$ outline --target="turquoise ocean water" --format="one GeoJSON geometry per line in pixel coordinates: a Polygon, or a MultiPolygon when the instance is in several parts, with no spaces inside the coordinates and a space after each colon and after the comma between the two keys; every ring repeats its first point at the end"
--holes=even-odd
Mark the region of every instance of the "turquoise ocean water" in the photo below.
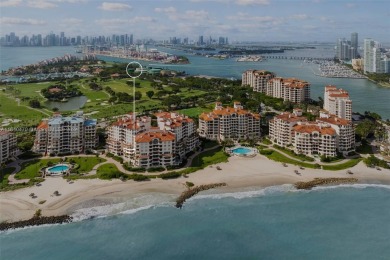
{"type": "Polygon", "coordinates": [[[122,214],[86,220],[69,224],[30,228],[0,234],[1,250],[0,259],[7,259],[388,259],[390,252],[389,242],[390,238],[390,186],[372,185],[359,185],[319,188],[312,191],[296,191],[289,184],[267,188],[228,194],[202,195],[188,201],[181,210],[173,207],[173,202],[153,206],[146,209],[126,211],[122,214]]]}

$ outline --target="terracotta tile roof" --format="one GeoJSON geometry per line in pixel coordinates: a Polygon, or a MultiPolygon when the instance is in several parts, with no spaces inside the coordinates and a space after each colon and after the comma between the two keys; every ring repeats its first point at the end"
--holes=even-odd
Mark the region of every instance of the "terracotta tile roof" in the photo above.
{"type": "Polygon", "coordinates": [[[135,140],[138,143],[147,143],[152,141],[152,140],[157,138],[163,142],[170,141],[174,141],[175,139],[175,134],[165,131],[163,132],[150,132],[137,134],[135,140]]]}
{"type": "Polygon", "coordinates": [[[48,123],[46,121],[42,121],[38,126],[37,129],[48,129],[48,123]]]}
{"type": "Polygon", "coordinates": [[[295,114],[287,112],[285,112],[283,113],[276,116],[275,115],[275,119],[284,120],[282,121],[293,122],[306,121],[308,120],[304,117],[300,116],[296,116],[295,114]]]}
{"type": "Polygon", "coordinates": [[[306,133],[310,134],[314,132],[318,132],[322,134],[323,135],[335,135],[336,133],[336,132],[333,128],[329,127],[320,127],[319,125],[313,124],[306,124],[304,125],[298,125],[293,127],[293,131],[301,133],[306,133]]]}
{"type": "Polygon", "coordinates": [[[1,130],[0,131],[0,137],[2,135],[6,135],[10,133],[9,131],[1,130]]]}
{"type": "Polygon", "coordinates": [[[345,119],[343,119],[333,115],[328,116],[330,117],[325,117],[317,118],[317,122],[318,121],[324,122],[336,125],[350,125],[351,123],[351,122],[345,119]]]}

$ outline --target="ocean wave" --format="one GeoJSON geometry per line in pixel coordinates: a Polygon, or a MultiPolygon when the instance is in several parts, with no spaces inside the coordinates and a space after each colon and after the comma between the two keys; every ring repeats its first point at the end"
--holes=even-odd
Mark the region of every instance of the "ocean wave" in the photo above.
{"type": "Polygon", "coordinates": [[[22,231],[26,231],[31,229],[44,228],[50,227],[64,225],[68,223],[54,223],[56,224],[52,224],[34,225],[21,227],[0,231],[0,234],[4,234],[7,235],[16,232],[22,231]]]}
{"type": "Polygon", "coordinates": [[[108,204],[109,205],[97,206],[89,207],[76,210],[71,216],[73,218],[73,222],[83,221],[83,220],[95,218],[102,218],[115,215],[124,214],[133,214],[138,212],[144,210],[156,207],[171,205],[170,201],[172,201],[173,197],[168,195],[161,195],[151,194],[130,199],[124,202],[108,204]]]}
{"type": "Polygon", "coordinates": [[[293,184],[284,184],[282,185],[272,186],[264,188],[246,191],[242,191],[227,193],[209,194],[201,195],[197,195],[188,200],[188,201],[200,199],[218,199],[229,198],[242,199],[256,197],[279,193],[284,193],[296,190],[293,184]]]}
{"type": "Polygon", "coordinates": [[[293,192],[304,193],[317,192],[327,190],[345,188],[365,189],[366,188],[379,188],[390,189],[390,185],[378,184],[344,184],[329,186],[319,186],[315,187],[310,190],[300,189],[296,189],[293,184],[284,184],[282,185],[272,186],[263,188],[246,191],[240,191],[228,193],[207,194],[201,195],[197,195],[189,199],[188,202],[192,200],[211,199],[221,199],[228,198],[241,199],[258,197],[270,195],[275,194],[279,194],[293,192]]]}

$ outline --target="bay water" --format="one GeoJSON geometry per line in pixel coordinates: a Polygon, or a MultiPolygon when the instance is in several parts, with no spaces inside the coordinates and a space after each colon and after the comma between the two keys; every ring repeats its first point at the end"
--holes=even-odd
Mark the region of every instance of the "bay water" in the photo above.
{"type": "MultiPolygon", "coordinates": [[[[294,77],[308,81],[311,85],[311,97],[317,100],[319,96],[323,97],[324,87],[327,85],[335,85],[348,91],[353,102],[353,111],[363,113],[366,111],[373,111],[378,113],[385,119],[390,119],[390,88],[381,86],[366,79],[334,78],[321,77],[314,74],[317,70],[318,65],[310,63],[306,63],[301,60],[277,59],[270,59],[259,62],[236,62],[236,58],[222,60],[200,56],[192,55],[183,51],[158,47],[159,50],[169,53],[179,55],[184,55],[189,58],[190,64],[179,65],[157,64],[139,61],[144,66],[153,66],[184,71],[191,75],[206,75],[220,77],[241,79],[241,73],[248,69],[262,69],[271,71],[282,77],[294,77]]],[[[66,54],[72,54],[76,55],[74,47],[68,46],[64,47],[0,47],[0,69],[5,70],[11,67],[30,64],[45,59],[62,56],[66,54]]],[[[316,49],[303,49],[287,51],[279,56],[324,57],[334,57],[334,50],[331,44],[316,45],[316,49]]],[[[107,61],[128,62],[131,60],[109,57],[99,57],[107,61]]]]}

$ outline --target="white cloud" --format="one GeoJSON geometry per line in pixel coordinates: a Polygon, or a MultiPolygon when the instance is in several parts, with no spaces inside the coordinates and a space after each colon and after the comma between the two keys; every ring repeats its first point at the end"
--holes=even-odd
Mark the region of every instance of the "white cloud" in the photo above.
{"type": "Polygon", "coordinates": [[[83,20],[82,19],[74,18],[65,18],[67,19],[63,19],[62,22],[63,23],[65,23],[67,25],[78,25],[83,23],[83,20]]]}
{"type": "Polygon", "coordinates": [[[155,12],[162,13],[166,14],[170,20],[176,21],[181,20],[179,21],[191,20],[189,21],[200,20],[210,20],[208,12],[203,10],[188,10],[184,12],[177,12],[176,8],[172,7],[169,7],[165,8],[154,8],[155,12]]]}
{"type": "Polygon", "coordinates": [[[176,12],[176,8],[172,7],[169,7],[165,8],[155,8],[154,11],[160,13],[174,13],[176,12]]]}
{"type": "Polygon", "coordinates": [[[227,19],[235,21],[248,21],[266,23],[274,23],[272,24],[280,23],[282,22],[282,18],[277,18],[270,16],[256,16],[250,15],[246,13],[239,12],[237,15],[232,16],[228,16],[227,19]]]}
{"type": "Polygon", "coordinates": [[[245,5],[243,6],[252,5],[266,5],[270,4],[269,0],[191,0],[189,1],[197,3],[206,2],[216,2],[229,4],[230,3],[234,3],[238,5],[245,5]]]}
{"type": "Polygon", "coordinates": [[[46,23],[45,21],[33,19],[18,18],[8,17],[4,17],[0,18],[0,23],[4,25],[45,25],[46,23]]]}
{"type": "Polygon", "coordinates": [[[130,10],[133,8],[129,5],[124,3],[116,3],[108,2],[104,2],[97,8],[107,11],[123,11],[130,10]]]}
{"type": "Polygon", "coordinates": [[[250,5],[268,5],[270,3],[269,0],[236,0],[235,3],[239,5],[245,5],[243,6],[250,5]]]}
{"type": "Polygon", "coordinates": [[[101,19],[95,20],[95,24],[96,23],[101,26],[111,26],[124,25],[142,23],[153,23],[157,21],[152,17],[144,16],[137,16],[130,19],[112,18],[114,19],[101,19]]]}
{"type": "Polygon", "coordinates": [[[58,5],[52,2],[44,0],[31,0],[27,2],[27,4],[28,6],[34,8],[45,9],[54,8],[58,6],[58,5]]]}
{"type": "Polygon", "coordinates": [[[8,0],[0,2],[0,7],[12,7],[19,6],[21,4],[22,0],[8,0]]]}
{"type": "Polygon", "coordinates": [[[56,2],[65,3],[70,3],[74,4],[85,3],[89,1],[90,0],[55,0],[56,2]]]}
{"type": "Polygon", "coordinates": [[[304,14],[296,14],[289,17],[296,20],[305,20],[310,18],[308,15],[304,14]]]}

